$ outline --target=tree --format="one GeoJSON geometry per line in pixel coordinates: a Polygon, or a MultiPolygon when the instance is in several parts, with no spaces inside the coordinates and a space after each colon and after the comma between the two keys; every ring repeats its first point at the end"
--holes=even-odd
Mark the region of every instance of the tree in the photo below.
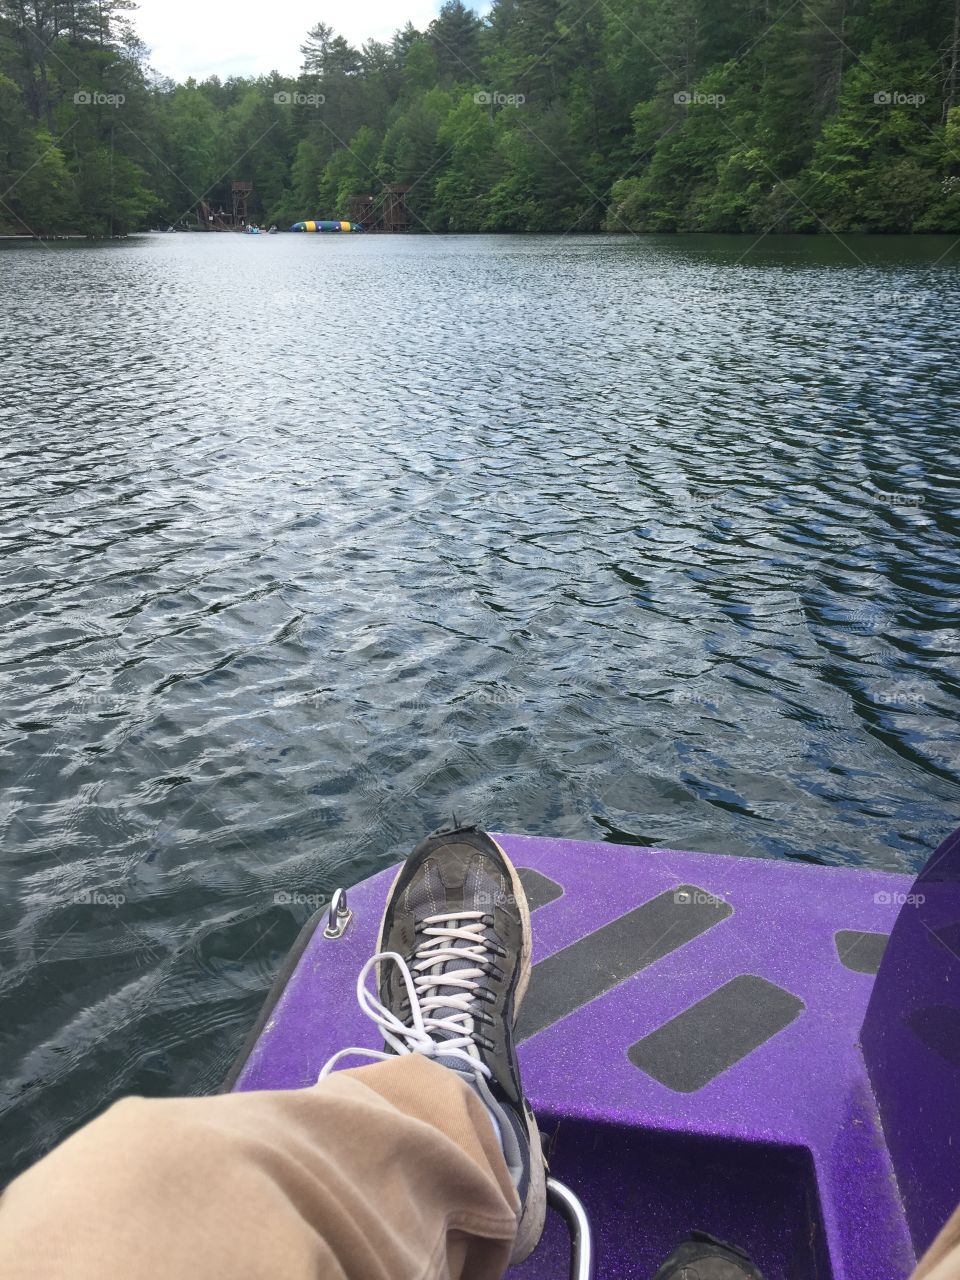
{"type": "Polygon", "coordinates": [[[304,43],[301,47],[302,61],[302,71],[305,76],[322,76],[331,44],[334,37],[333,28],[322,22],[318,22],[308,33],[304,43]]]}
{"type": "Polygon", "coordinates": [[[182,193],[178,198],[181,204],[188,203],[191,193],[196,199],[218,180],[220,164],[218,138],[221,122],[216,110],[208,98],[192,80],[185,85],[176,87],[166,100],[167,130],[167,150],[175,160],[175,170],[182,193]]]}
{"type": "Polygon", "coordinates": [[[435,58],[438,76],[441,83],[447,85],[457,82],[473,82],[479,78],[481,21],[473,11],[466,8],[461,0],[444,0],[437,18],[428,26],[427,37],[435,58]]]}
{"type": "Polygon", "coordinates": [[[419,38],[408,47],[403,62],[403,81],[410,94],[426,93],[436,82],[438,72],[436,59],[429,41],[419,38]]]}
{"type": "Polygon", "coordinates": [[[489,213],[488,202],[489,193],[502,173],[502,166],[497,147],[498,138],[496,125],[489,113],[469,94],[463,96],[444,120],[438,132],[438,143],[445,153],[444,171],[435,184],[437,208],[444,229],[454,231],[479,231],[483,226],[489,213]]]}

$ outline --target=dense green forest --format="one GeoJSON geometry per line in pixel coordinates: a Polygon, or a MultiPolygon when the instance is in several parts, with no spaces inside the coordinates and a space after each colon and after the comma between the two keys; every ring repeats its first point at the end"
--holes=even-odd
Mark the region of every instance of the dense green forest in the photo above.
{"type": "Polygon", "coordinates": [[[200,198],[218,199],[233,178],[254,182],[253,218],[283,226],[303,217],[347,217],[350,196],[392,183],[409,184],[412,227],[437,231],[960,231],[960,0],[496,0],[482,19],[458,0],[448,0],[425,32],[406,25],[388,44],[370,40],[357,50],[322,21],[305,37],[298,79],[279,75],[175,84],[154,70],[134,28],[133,0],[0,0],[0,228],[10,232],[78,231],[104,235],[195,220],[200,198]]]}

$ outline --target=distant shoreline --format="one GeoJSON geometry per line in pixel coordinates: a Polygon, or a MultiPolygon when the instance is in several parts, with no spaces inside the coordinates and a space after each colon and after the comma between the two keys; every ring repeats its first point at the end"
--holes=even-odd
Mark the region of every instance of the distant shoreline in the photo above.
{"type": "MultiPolygon", "coordinates": [[[[72,232],[41,234],[16,233],[10,234],[0,231],[0,242],[39,242],[75,240],[98,241],[127,239],[129,235],[98,236],[80,232],[72,232]]],[[[135,232],[129,234],[148,234],[145,232],[135,232]]]]}
{"type": "MultiPolygon", "coordinates": [[[[701,237],[716,237],[757,240],[756,233],[747,231],[658,230],[646,231],[599,229],[572,232],[568,229],[553,230],[521,231],[442,231],[412,230],[400,233],[385,233],[399,238],[418,239],[441,238],[566,237],[572,235],[588,236],[607,239],[627,239],[631,238],[677,240],[701,237]]],[[[188,229],[175,233],[161,231],[155,228],[146,228],[122,234],[100,235],[77,232],[41,234],[7,233],[0,229],[0,243],[40,243],[84,241],[90,243],[104,243],[148,236],[175,234],[213,235],[200,229],[188,229]]],[[[957,239],[952,233],[940,231],[892,231],[865,230],[844,232],[847,237],[861,237],[879,241],[894,239],[902,239],[920,242],[939,239],[957,239]]],[[[831,233],[807,230],[769,232],[761,239],[782,238],[801,239],[813,242],[828,242],[831,238],[831,233]]],[[[371,232],[367,238],[380,238],[384,233],[371,232]]]]}

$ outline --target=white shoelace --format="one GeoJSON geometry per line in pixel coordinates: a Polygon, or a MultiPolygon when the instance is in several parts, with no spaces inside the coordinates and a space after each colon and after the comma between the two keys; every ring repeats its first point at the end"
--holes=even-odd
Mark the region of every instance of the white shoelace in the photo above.
{"type": "MultiPolygon", "coordinates": [[[[379,1026],[385,1042],[401,1055],[417,1053],[427,1057],[460,1059],[469,1067],[477,1080],[491,1075],[491,1069],[479,1059],[474,1038],[474,1005],[481,989],[478,980],[487,976],[485,966],[490,956],[490,944],[483,934],[483,911],[462,911],[428,917],[423,921],[425,938],[415,950],[415,977],[403,956],[395,952],[377,953],[366,962],[357,980],[358,1006],[379,1026]],[[394,961],[401,970],[410,1004],[412,1023],[409,1027],[366,988],[367,975],[377,962],[394,961]],[[474,965],[443,972],[443,966],[452,961],[473,961],[474,965]],[[462,988],[454,994],[438,994],[439,988],[462,988]],[[443,1017],[431,1016],[438,1008],[449,1012],[443,1017]]],[[[395,1055],[380,1051],[354,1047],[341,1050],[327,1061],[318,1078],[318,1083],[328,1075],[341,1058],[356,1055],[384,1061],[395,1055]]]]}

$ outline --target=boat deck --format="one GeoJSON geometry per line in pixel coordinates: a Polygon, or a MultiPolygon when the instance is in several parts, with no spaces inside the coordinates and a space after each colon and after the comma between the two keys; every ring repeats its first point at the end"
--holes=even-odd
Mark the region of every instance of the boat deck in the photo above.
{"type": "MultiPolygon", "coordinates": [[[[595,1225],[600,1278],[646,1280],[693,1226],[747,1248],[768,1280],[899,1280],[912,1270],[914,1253],[858,1038],[883,946],[912,883],[908,877],[781,861],[502,835],[497,837],[520,870],[533,910],[535,968],[518,1028],[525,1088],[553,1147],[550,1168],[582,1198],[595,1225]]],[[[237,1089],[309,1086],[330,1054],[350,1044],[374,1046],[375,1030],[357,1008],[354,989],[358,971],[375,947],[382,906],[394,874],[392,868],[349,890],[353,919],[345,936],[332,941],[315,929],[239,1074],[237,1089]]],[[[564,1232],[552,1216],[544,1242],[530,1260],[510,1275],[534,1280],[566,1274],[564,1232]]]]}

